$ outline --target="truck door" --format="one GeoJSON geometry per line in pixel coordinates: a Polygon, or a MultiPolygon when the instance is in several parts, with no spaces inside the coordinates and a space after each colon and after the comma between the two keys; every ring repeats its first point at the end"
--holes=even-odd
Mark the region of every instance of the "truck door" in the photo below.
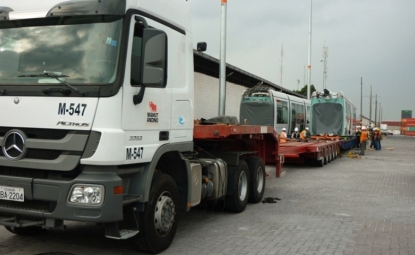
{"type": "MultiPolygon", "coordinates": [[[[123,95],[122,124],[122,128],[125,132],[125,142],[127,149],[131,155],[126,155],[126,159],[140,162],[149,161],[154,153],[161,144],[169,142],[169,132],[171,125],[171,112],[172,98],[170,85],[168,79],[160,86],[146,86],[144,96],[142,102],[135,104],[133,100],[134,95],[138,94],[142,88],[140,81],[141,74],[140,72],[142,61],[141,55],[142,51],[144,25],[136,20],[134,15],[131,20],[125,71],[124,85],[122,91],[123,95]],[[137,155],[133,151],[140,151],[137,155]]],[[[165,51],[161,54],[167,54],[167,44],[165,45],[160,45],[160,52],[165,51]]]]}

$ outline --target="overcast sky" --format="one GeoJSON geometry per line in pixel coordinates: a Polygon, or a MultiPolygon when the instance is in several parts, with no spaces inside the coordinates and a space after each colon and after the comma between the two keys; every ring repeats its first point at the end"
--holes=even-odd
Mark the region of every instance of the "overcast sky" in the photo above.
{"type": "MultiPolygon", "coordinates": [[[[363,77],[363,115],[369,117],[370,86],[372,86],[372,118],[374,119],[376,93],[378,97],[378,108],[382,107],[382,120],[400,120],[401,110],[412,110],[415,118],[415,0],[313,0],[312,17],[311,83],[319,90],[323,90],[323,63],[321,63],[323,46],[328,47],[327,70],[328,68],[327,88],[334,92],[342,91],[357,106],[357,116],[360,114],[360,81],[363,77]]],[[[307,80],[309,15],[310,11],[310,0],[227,0],[227,62],[237,67],[292,90],[303,87],[307,80]],[[281,83],[281,61],[283,67],[281,83]],[[281,50],[283,46],[283,57],[281,60],[281,50]]],[[[219,59],[221,0],[188,0],[193,24],[194,48],[200,40],[208,43],[207,54],[219,59]]],[[[35,1],[9,0],[2,0],[0,5],[31,9],[38,6],[35,1]]],[[[60,0],[47,0],[52,3],[60,0]]]]}
{"type": "MultiPolygon", "coordinates": [[[[357,117],[360,113],[361,76],[363,80],[363,115],[369,117],[370,93],[370,86],[372,86],[372,119],[374,119],[376,94],[378,102],[378,110],[381,106],[383,120],[400,120],[401,110],[412,110],[415,118],[415,0],[314,0],[312,4],[312,21],[311,82],[319,90],[323,90],[323,75],[324,65],[322,61],[323,46],[328,47],[327,68],[328,72],[326,83],[328,90],[335,92],[341,91],[357,106],[357,117]]],[[[227,0],[227,62],[233,65],[291,90],[299,88],[303,87],[307,80],[308,44],[310,0],[227,0]],[[281,81],[281,59],[282,61],[282,84],[281,81]],[[280,55],[283,47],[283,59],[280,55]]],[[[208,43],[207,54],[219,59],[220,38],[221,0],[188,0],[193,24],[194,45],[201,40],[208,43]]]]}

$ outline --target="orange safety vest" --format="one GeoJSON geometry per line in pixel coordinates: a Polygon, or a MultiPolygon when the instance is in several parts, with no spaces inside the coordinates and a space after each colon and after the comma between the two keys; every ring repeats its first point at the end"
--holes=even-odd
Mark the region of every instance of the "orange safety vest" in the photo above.
{"type": "Polygon", "coordinates": [[[281,132],[280,135],[280,143],[285,143],[286,141],[286,133],[285,132],[281,132]]]}
{"type": "Polygon", "coordinates": [[[364,132],[363,130],[360,136],[360,143],[365,142],[367,139],[367,131],[364,130],[364,132]]]}
{"type": "Polygon", "coordinates": [[[306,130],[303,130],[300,134],[300,139],[304,141],[306,140],[306,130]]]}

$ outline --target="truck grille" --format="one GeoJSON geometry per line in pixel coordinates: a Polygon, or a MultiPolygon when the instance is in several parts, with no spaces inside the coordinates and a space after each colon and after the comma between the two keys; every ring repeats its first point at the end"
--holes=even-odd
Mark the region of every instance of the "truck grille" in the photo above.
{"type": "Polygon", "coordinates": [[[27,200],[24,202],[16,202],[12,201],[0,200],[0,208],[14,209],[19,210],[27,211],[46,212],[53,212],[56,206],[56,203],[52,202],[41,201],[27,200]]]}
{"type": "Polygon", "coordinates": [[[29,169],[9,167],[0,167],[0,175],[6,176],[23,177],[30,178],[34,178],[47,179],[50,171],[35,169],[29,169]]]}
{"type": "MultiPolygon", "coordinates": [[[[37,159],[48,160],[52,160],[56,159],[61,155],[62,151],[58,150],[53,151],[55,150],[36,149],[28,149],[27,156],[26,154],[25,158],[37,159]]],[[[4,151],[0,150],[0,156],[4,156],[3,152],[4,151]]]]}
{"type": "Polygon", "coordinates": [[[11,160],[4,154],[3,150],[0,150],[0,174],[4,175],[10,175],[17,176],[8,169],[12,168],[19,172],[23,172],[25,177],[29,171],[22,171],[22,169],[29,169],[31,172],[40,170],[39,175],[44,176],[43,170],[49,171],[68,172],[75,170],[78,165],[87,143],[91,131],[68,130],[50,129],[24,128],[13,127],[0,127],[0,146],[2,147],[5,142],[10,142],[10,136],[6,136],[8,141],[4,141],[6,133],[14,129],[18,135],[22,135],[25,140],[22,147],[26,149],[26,154],[15,160],[11,160]],[[10,174],[5,174],[6,172],[10,174]]]}

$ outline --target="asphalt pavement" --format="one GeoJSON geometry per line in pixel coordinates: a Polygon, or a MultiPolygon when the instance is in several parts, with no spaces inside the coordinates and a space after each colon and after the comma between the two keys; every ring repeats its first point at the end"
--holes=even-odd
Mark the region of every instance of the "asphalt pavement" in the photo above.
{"type": "MultiPolygon", "coordinates": [[[[343,156],[322,167],[303,165],[284,165],[285,175],[281,178],[275,178],[275,166],[267,166],[268,177],[264,197],[278,197],[277,203],[267,203],[249,204],[244,213],[236,214],[222,212],[219,203],[215,209],[203,205],[193,209],[181,218],[176,236],[171,247],[161,254],[183,255],[224,254],[325,254],[333,255],[382,254],[415,254],[415,138],[400,136],[388,136],[382,142],[382,151],[367,150],[364,157],[347,157],[347,150],[343,156]]],[[[105,238],[103,228],[97,225],[72,222],[67,222],[68,230],[50,230],[40,235],[31,237],[15,236],[0,226],[0,254],[17,255],[38,254],[61,255],[118,254],[122,255],[138,254],[129,240],[119,241],[105,238]]],[[[350,151],[357,154],[357,150],[350,151]]]]}

